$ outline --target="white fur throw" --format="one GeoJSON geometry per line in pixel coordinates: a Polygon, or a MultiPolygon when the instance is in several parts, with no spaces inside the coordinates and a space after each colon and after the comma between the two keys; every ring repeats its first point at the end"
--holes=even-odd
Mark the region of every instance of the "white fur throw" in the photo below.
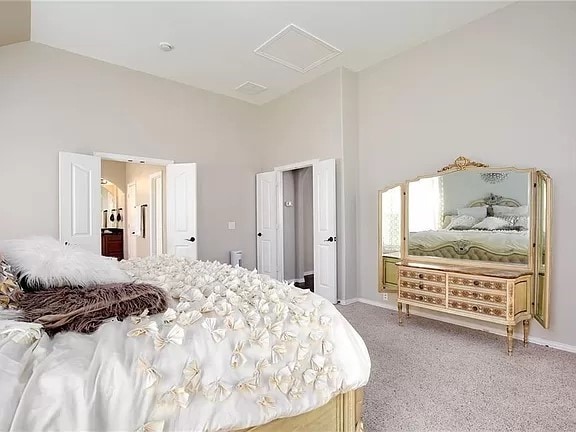
{"type": "Polygon", "coordinates": [[[25,286],[34,289],[68,286],[84,286],[96,284],[102,284],[128,282],[132,280],[130,276],[120,268],[117,261],[91,253],[76,246],[64,245],[52,237],[31,237],[24,239],[0,241],[0,252],[11,266],[21,281],[25,281],[25,286]]]}

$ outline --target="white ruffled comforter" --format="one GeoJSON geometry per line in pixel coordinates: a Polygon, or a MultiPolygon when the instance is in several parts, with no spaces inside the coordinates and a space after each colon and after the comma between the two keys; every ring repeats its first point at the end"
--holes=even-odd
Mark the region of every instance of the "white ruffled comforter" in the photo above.
{"type": "Polygon", "coordinates": [[[243,269],[220,264],[164,256],[124,262],[123,267],[138,280],[162,286],[174,297],[174,306],[163,315],[134,317],[123,322],[111,320],[90,336],[64,332],[51,339],[36,325],[0,320],[0,430],[23,431],[105,431],[215,431],[239,429],[268,422],[276,418],[297,415],[323,405],[334,395],[364,386],[369,378],[370,361],[366,347],[359,335],[332,305],[318,296],[243,269]]]}

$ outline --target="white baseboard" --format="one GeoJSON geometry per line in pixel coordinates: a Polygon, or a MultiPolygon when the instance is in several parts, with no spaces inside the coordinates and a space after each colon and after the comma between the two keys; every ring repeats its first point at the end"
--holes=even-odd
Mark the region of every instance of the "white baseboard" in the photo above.
{"type": "MultiPolygon", "coordinates": [[[[465,323],[449,315],[438,315],[432,314],[422,309],[411,308],[410,314],[436,320],[477,330],[483,331],[501,336],[506,336],[506,332],[502,329],[496,329],[486,326],[480,321],[472,323],[465,323]]],[[[573,353],[576,353],[576,346],[566,344],[537,337],[529,336],[529,342],[535,344],[573,353]]],[[[348,305],[358,302],[391,310],[397,311],[396,305],[363,298],[352,298],[354,299],[341,300],[339,304],[348,305]]],[[[513,336],[519,340],[523,339],[522,333],[517,333],[513,336]]]]}

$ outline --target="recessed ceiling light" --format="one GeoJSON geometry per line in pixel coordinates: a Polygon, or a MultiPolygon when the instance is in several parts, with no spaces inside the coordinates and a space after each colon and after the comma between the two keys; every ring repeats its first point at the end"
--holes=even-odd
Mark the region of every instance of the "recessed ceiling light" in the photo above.
{"type": "Polygon", "coordinates": [[[167,42],[162,42],[159,44],[159,48],[163,51],[168,52],[173,50],[174,49],[173,45],[167,42]]]}

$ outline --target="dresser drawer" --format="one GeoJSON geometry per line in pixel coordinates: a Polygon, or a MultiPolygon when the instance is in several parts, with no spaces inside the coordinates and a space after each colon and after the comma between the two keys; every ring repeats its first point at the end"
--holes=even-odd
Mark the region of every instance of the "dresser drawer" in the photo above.
{"type": "Polygon", "coordinates": [[[506,312],[505,303],[501,306],[493,305],[488,305],[471,301],[449,298],[448,303],[448,309],[459,310],[485,316],[489,316],[506,318],[506,312]]]}
{"type": "Polygon", "coordinates": [[[482,278],[466,277],[458,275],[448,275],[448,283],[450,288],[454,286],[457,287],[467,287],[480,288],[499,291],[506,291],[507,285],[505,281],[498,279],[488,279],[482,278]]]}
{"type": "Polygon", "coordinates": [[[408,279],[401,277],[399,281],[401,291],[402,290],[410,290],[423,293],[421,294],[430,293],[441,294],[445,294],[445,284],[440,284],[430,283],[423,280],[408,279]]]}
{"type": "Polygon", "coordinates": [[[449,297],[456,301],[465,300],[479,301],[497,304],[498,305],[506,305],[507,300],[506,293],[501,291],[483,292],[476,290],[461,288],[454,287],[450,286],[448,290],[449,297]]]}
{"type": "Polygon", "coordinates": [[[415,303],[420,303],[424,305],[430,305],[445,306],[445,296],[437,296],[430,294],[423,294],[399,290],[399,296],[401,299],[408,300],[415,303]]]}
{"type": "Polygon", "coordinates": [[[444,273],[425,271],[427,270],[409,270],[401,268],[399,273],[401,278],[406,279],[411,279],[417,281],[425,281],[431,283],[438,283],[445,284],[446,280],[446,276],[444,273]]]}

